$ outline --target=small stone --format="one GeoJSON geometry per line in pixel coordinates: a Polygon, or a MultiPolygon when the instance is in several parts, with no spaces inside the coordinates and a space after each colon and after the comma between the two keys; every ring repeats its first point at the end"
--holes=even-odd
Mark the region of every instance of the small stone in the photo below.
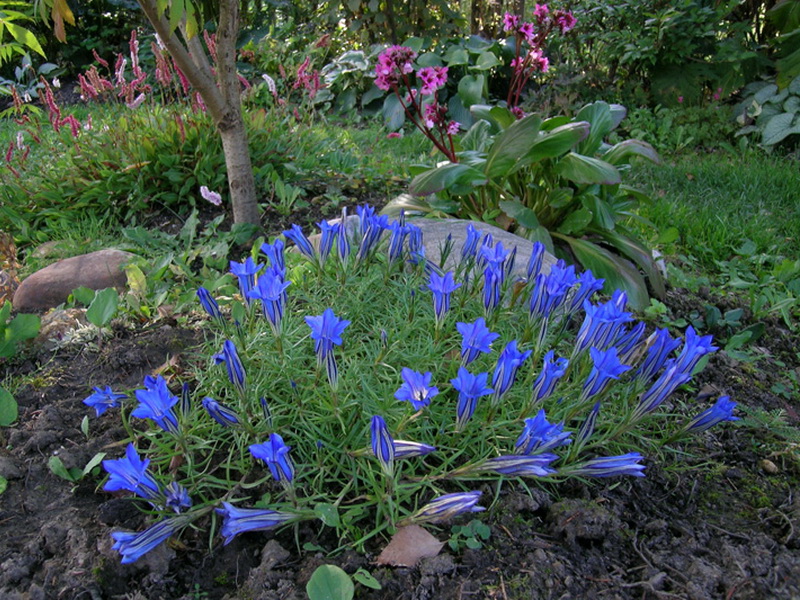
{"type": "Polygon", "coordinates": [[[768,459],[762,459],[759,464],[761,468],[765,473],[773,475],[778,473],[779,469],[775,463],[768,459]]]}
{"type": "Polygon", "coordinates": [[[130,253],[113,249],[107,249],[62,260],[48,266],[32,274],[21,283],[14,294],[13,305],[16,310],[23,312],[39,311],[54,307],[66,301],[70,293],[75,289],[82,286],[95,290],[110,288],[125,288],[127,277],[122,267],[135,256],[130,253]]]}

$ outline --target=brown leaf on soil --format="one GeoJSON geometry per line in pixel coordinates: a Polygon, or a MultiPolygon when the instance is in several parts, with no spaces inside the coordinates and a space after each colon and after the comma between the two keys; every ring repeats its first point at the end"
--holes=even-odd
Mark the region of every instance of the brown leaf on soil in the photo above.
{"type": "Polygon", "coordinates": [[[385,565],[403,567],[412,567],[423,558],[433,557],[438,555],[444,543],[437,540],[434,536],[418,525],[411,525],[404,527],[400,527],[378,557],[376,563],[380,565],[385,565]]]}

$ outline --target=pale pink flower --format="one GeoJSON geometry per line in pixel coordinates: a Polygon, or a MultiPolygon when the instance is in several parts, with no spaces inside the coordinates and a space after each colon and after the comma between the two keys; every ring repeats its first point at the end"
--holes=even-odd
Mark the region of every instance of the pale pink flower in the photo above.
{"type": "Polygon", "coordinates": [[[60,80],[56,77],[54,77],[52,81],[52,86],[57,89],[60,89],[61,85],[60,80]]]}
{"type": "Polygon", "coordinates": [[[135,109],[139,107],[143,103],[145,99],[145,93],[140,93],[133,101],[125,103],[127,107],[131,109],[135,109]]]}
{"type": "Polygon", "coordinates": [[[460,123],[459,123],[455,121],[451,121],[448,125],[447,127],[447,131],[448,135],[456,135],[459,133],[460,127],[460,123]]]}
{"type": "Polygon", "coordinates": [[[222,202],[222,198],[220,194],[216,192],[211,191],[207,186],[204,185],[200,187],[200,191],[201,197],[216,206],[220,206],[222,202]]]}

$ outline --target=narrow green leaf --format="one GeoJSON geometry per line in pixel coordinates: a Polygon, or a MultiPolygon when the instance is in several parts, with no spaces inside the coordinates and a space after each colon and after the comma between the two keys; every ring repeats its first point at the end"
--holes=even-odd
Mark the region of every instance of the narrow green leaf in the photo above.
{"type": "Polygon", "coordinates": [[[8,482],[6,478],[2,476],[0,476],[0,494],[4,493],[6,491],[8,484],[8,482]]]}
{"type": "Polygon", "coordinates": [[[535,212],[518,201],[511,201],[505,200],[499,202],[500,209],[508,216],[516,220],[521,225],[529,230],[538,228],[540,225],[535,212]]]}
{"type": "Polygon", "coordinates": [[[354,596],[354,585],[351,579],[341,568],[331,565],[321,565],[314,572],[306,587],[306,591],[310,600],[351,600],[354,596]]]}
{"type": "Polygon", "coordinates": [[[76,482],[77,480],[70,471],[66,468],[59,456],[51,456],[48,460],[48,467],[52,473],[61,478],[71,482],[76,482]]]}
{"type": "Polygon", "coordinates": [[[359,568],[353,575],[353,579],[357,582],[369,588],[377,590],[383,589],[379,581],[363,568],[359,568]]]}
{"type": "Polygon", "coordinates": [[[528,153],[537,139],[542,120],[537,115],[533,114],[515,122],[502,132],[496,136],[487,156],[485,172],[490,179],[507,174],[515,163],[528,153]]]}
{"type": "MultiPolygon", "coordinates": [[[[558,157],[571,150],[574,146],[588,135],[591,126],[586,121],[585,122],[571,123],[558,127],[546,133],[539,135],[538,139],[533,143],[525,158],[527,164],[538,162],[544,159],[558,157]]],[[[522,160],[517,166],[522,166],[522,160]]]]}
{"type": "Polygon", "coordinates": [[[432,169],[415,177],[410,184],[410,190],[412,194],[423,196],[445,189],[457,184],[466,184],[477,186],[485,184],[486,178],[483,173],[463,163],[448,163],[442,166],[432,169]]]}
{"type": "Polygon", "coordinates": [[[656,164],[662,163],[660,157],[654,148],[649,143],[638,140],[633,139],[626,140],[615,145],[602,155],[603,160],[615,166],[627,162],[630,156],[640,156],[645,158],[656,164]]]}
{"type": "Polygon", "coordinates": [[[86,464],[82,471],[81,475],[84,476],[90,473],[95,467],[99,465],[106,456],[106,452],[100,452],[95,454],[91,460],[86,464]]]}

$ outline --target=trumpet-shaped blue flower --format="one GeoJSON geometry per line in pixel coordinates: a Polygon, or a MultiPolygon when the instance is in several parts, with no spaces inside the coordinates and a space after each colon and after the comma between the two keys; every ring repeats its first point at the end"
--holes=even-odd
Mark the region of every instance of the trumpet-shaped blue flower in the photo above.
{"type": "Polygon", "coordinates": [[[712,407],[704,411],[692,419],[686,426],[687,431],[694,432],[701,432],[706,430],[723,421],[735,421],[740,419],[732,415],[737,403],[730,400],[729,396],[721,396],[712,407]]]}
{"type": "Polygon", "coordinates": [[[150,418],[162,429],[171,433],[177,433],[179,429],[174,407],[179,402],[179,398],[171,394],[163,377],[159,375],[155,378],[149,376],[145,377],[145,390],[136,390],[135,395],[140,404],[131,412],[132,416],[143,419],[150,418]]]}
{"type": "Polygon", "coordinates": [[[307,324],[311,329],[311,337],[315,342],[315,351],[318,357],[324,357],[333,350],[333,346],[342,344],[342,334],[347,327],[352,323],[348,320],[340,319],[336,317],[332,309],[328,308],[320,316],[306,316],[305,320],[307,324]]]}
{"type": "Polygon", "coordinates": [[[434,446],[405,440],[394,440],[394,455],[395,459],[399,459],[424,456],[433,452],[437,449],[434,446]]]}
{"type": "Polygon", "coordinates": [[[571,443],[570,437],[572,432],[564,431],[564,423],[552,424],[547,421],[546,414],[543,409],[533,418],[525,419],[525,424],[522,432],[515,444],[518,453],[526,455],[538,454],[557,447],[571,443]]]}
{"type": "Polygon", "coordinates": [[[288,239],[294,242],[299,252],[312,261],[316,261],[316,255],[313,247],[300,226],[294,223],[289,230],[284,230],[283,235],[288,239]]]}
{"type": "Polygon", "coordinates": [[[234,386],[242,393],[245,391],[246,383],[246,373],[237,351],[235,344],[231,340],[226,340],[223,344],[223,348],[221,352],[213,356],[213,358],[216,364],[225,363],[229,379],[234,386]]]}
{"type": "Polygon", "coordinates": [[[104,389],[99,387],[93,387],[94,393],[83,400],[83,403],[90,407],[94,408],[98,417],[110,408],[118,407],[120,404],[120,400],[127,398],[127,394],[113,392],[110,386],[106,386],[104,389]]]}
{"type": "Polygon", "coordinates": [[[547,276],[540,274],[536,276],[534,288],[530,299],[529,310],[531,318],[547,318],[557,309],[563,305],[570,290],[577,280],[575,273],[575,267],[571,265],[562,267],[554,264],[547,276]]]}
{"type": "Polygon", "coordinates": [[[489,267],[500,273],[504,273],[505,262],[509,256],[510,251],[506,250],[501,242],[491,246],[491,237],[486,237],[484,243],[479,250],[480,262],[480,266],[485,269],[489,267]]]}
{"type": "Polygon", "coordinates": [[[639,353],[641,348],[640,340],[645,328],[645,322],[639,322],[627,331],[620,332],[619,336],[614,344],[618,351],[618,355],[622,363],[630,364],[639,353]]]}
{"type": "Polygon", "coordinates": [[[492,398],[492,405],[494,405],[505,395],[513,384],[518,370],[524,361],[531,355],[531,351],[519,351],[517,348],[517,340],[511,340],[502,351],[500,355],[492,377],[492,387],[494,391],[492,398]]]}
{"type": "Polygon", "coordinates": [[[141,459],[132,443],[127,445],[125,457],[118,459],[102,461],[102,465],[110,477],[102,489],[113,492],[123,490],[130,491],[152,502],[161,500],[162,495],[159,485],[147,469],[150,463],[150,459],[141,459]]]}
{"type": "Polygon", "coordinates": [[[388,258],[390,263],[398,262],[403,260],[404,246],[409,233],[409,227],[399,221],[394,221],[389,225],[390,237],[388,252],[388,258]]]}
{"type": "Polygon", "coordinates": [[[350,241],[350,232],[348,231],[347,208],[343,206],[336,243],[337,247],[337,253],[343,266],[346,266],[348,262],[351,250],[350,241]]]}
{"type": "Polygon", "coordinates": [[[622,364],[619,360],[616,347],[612,347],[605,351],[592,347],[590,350],[590,355],[593,362],[593,366],[587,379],[584,384],[582,392],[582,398],[586,399],[601,393],[605,390],[612,379],[618,379],[621,375],[632,367],[622,364]]]}
{"type": "Polygon", "coordinates": [[[340,226],[339,224],[330,224],[327,220],[323,220],[317,224],[321,232],[319,246],[319,256],[320,264],[324,265],[333,248],[336,236],[339,230],[340,226]]]}
{"type": "Polygon", "coordinates": [[[559,358],[554,360],[555,354],[552,349],[545,354],[542,371],[534,382],[532,393],[532,404],[535,404],[551,396],[557,383],[565,374],[569,365],[569,360],[565,358],[559,358]]]}
{"type": "Polygon", "coordinates": [[[595,278],[590,270],[586,270],[578,277],[577,282],[578,286],[573,293],[571,297],[567,313],[571,314],[580,309],[585,301],[589,300],[595,293],[601,290],[604,284],[604,279],[600,278],[595,278]]]}
{"type": "Polygon", "coordinates": [[[483,472],[493,472],[505,475],[519,476],[524,477],[544,477],[556,473],[556,470],[548,466],[559,457],[551,453],[533,455],[506,455],[488,459],[479,465],[476,470],[483,472]]]}
{"type": "Polygon", "coordinates": [[[692,327],[690,326],[686,329],[684,346],[675,362],[680,371],[691,375],[694,369],[701,358],[707,354],[715,352],[718,348],[712,345],[713,336],[709,335],[705,336],[698,336],[692,327]]]}
{"type": "Polygon", "coordinates": [[[486,508],[476,505],[481,495],[480,491],[467,492],[447,494],[436,498],[424,506],[406,520],[413,523],[433,523],[447,520],[462,513],[471,513],[483,511],[486,508]]]}
{"type": "Polygon", "coordinates": [[[378,460],[385,473],[390,477],[393,475],[394,470],[395,450],[394,441],[383,418],[378,415],[373,415],[371,422],[371,439],[372,451],[374,455],[378,460]]]}
{"type": "Polygon", "coordinates": [[[680,386],[686,383],[691,379],[691,375],[680,371],[680,367],[674,360],[670,360],[662,374],[648,390],[643,393],[634,412],[634,418],[639,418],[653,411],[661,404],[680,386]]]}
{"type": "Polygon", "coordinates": [[[179,400],[178,406],[181,414],[185,416],[191,411],[191,394],[189,384],[184,382],[181,388],[181,394],[179,400]]]}
{"type": "Polygon", "coordinates": [[[627,475],[639,477],[644,477],[644,472],[645,466],[638,464],[644,457],[638,453],[629,453],[623,455],[595,458],[570,468],[568,473],[575,475],[601,478],[627,475]]]}
{"type": "Polygon", "coordinates": [[[208,413],[216,422],[225,427],[229,427],[239,425],[241,421],[237,412],[229,408],[209,397],[205,397],[202,401],[202,404],[208,413]]]}
{"type": "Polygon", "coordinates": [[[461,354],[463,367],[468,365],[478,357],[480,353],[491,353],[491,345],[500,335],[489,330],[483,317],[479,317],[474,323],[466,323],[460,322],[456,323],[457,330],[462,335],[461,354]]]}
{"type": "Polygon", "coordinates": [[[249,292],[249,297],[258,299],[262,302],[263,313],[275,335],[280,335],[282,328],[282,323],[285,309],[286,289],[291,285],[291,281],[284,281],[283,277],[277,270],[270,268],[258,278],[256,287],[249,292]]]}
{"type": "Polygon", "coordinates": [[[497,267],[490,264],[483,270],[483,278],[484,282],[483,293],[483,301],[485,313],[488,315],[500,304],[503,279],[504,275],[502,267],[497,267]]]}
{"type": "Polygon", "coordinates": [[[493,390],[487,385],[488,377],[488,373],[481,373],[477,375],[473,375],[465,367],[460,367],[458,371],[457,377],[451,380],[452,385],[459,393],[457,407],[456,429],[460,432],[473,415],[480,397],[492,394],[493,390]]]}
{"type": "Polygon", "coordinates": [[[294,464],[289,455],[290,447],[285,444],[281,436],[276,433],[271,433],[267,442],[259,444],[254,444],[249,446],[249,450],[254,457],[265,462],[269,468],[272,475],[275,480],[285,484],[289,484],[293,481],[295,470],[294,464]]]}
{"type": "Polygon", "coordinates": [[[577,443],[582,444],[591,437],[594,432],[597,418],[600,410],[601,404],[600,402],[596,402],[589,414],[587,418],[581,426],[576,437],[577,443]]]}
{"type": "Polygon", "coordinates": [[[196,293],[202,307],[211,318],[222,321],[223,317],[218,304],[207,289],[203,287],[199,287],[196,293]]]}
{"type": "Polygon", "coordinates": [[[474,227],[470,222],[466,227],[466,237],[461,249],[460,262],[463,265],[475,260],[479,241],[482,233],[474,227]]]}
{"type": "Polygon", "coordinates": [[[439,391],[437,387],[430,385],[432,372],[420,373],[404,366],[401,372],[403,383],[399,389],[395,392],[394,397],[400,401],[409,401],[416,410],[420,410],[429,405],[432,398],[438,395],[439,391]]]}
{"type": "Polygon", "coordinates": [[[122,556],[121,564],[127,564],[135,562],[145,554],[154,549],[173,535],[185,525],[186,521],[184,517],[169,517],[156,523],[147,529],[139,533],[125,532],[112,532],[111,537],[115,542],[111,549],[117,550],[122,556]]]}
{"type": "Polygon", "coordinates": [[[441,323],[445,317],[450,308],[450,297],[453,291],[459,288],[463,284],[454,282],[452,272],[447,272],[443,277],[434,272],[430,272],[429,281],[427,286],[433,295],[435,318],[437,323],[441,323]]]}
{"type": "Polygon", "coordinates": [[[257,273],[261,270],[264,265],[260,263],[256,264],[251,257],[248,256],[245,261],[240,263],[234,261],[230,261],[230,268],[231,272],[237,279],[241,295],[248,306],[251,302],[248,295],[249,292],[254,286],[257,273]]]}
{"type": "Polygon", "coordinates": [[[225,539],[224,545],[228,544],[239,534],[252,531],[261,531],[275,528],[298,519],[298,515],[294,513],[263,509],[252,509],[238,508],[227,502],[223,502],[223,507],[214,510],[223,517],[220,533],[225,539]]]}
{"type": "Polygon", "coordinates": [[[527,264],[526,269],[527,277],[529,281],[535,278],[540,273],[543,262],[545,251],[545,246],[539,241],[533,243],[531,255],[527,264]]]}
{"type": "Polygon", "coordinates": [[[388,217],[384,215],[379,216],[372,214],[368,216],[360,214],[362,235],[357,254],[357,259],[361,261],[367,258],[372,252],[378,243],[384,230],[389,229],[388,217]]]}
{"type": "Polygon", "coordinates": [[[644,382],[650,381],[665,364],[671,353],[681,345],[681,340],[671,338],[668,330],[665,328],[656,330],[646,341],[648,348],[646,356],[636,373],[636,377],[644,382]]]}
{"type": "Polygon", "coordinates": [[[166,507],[171,509],[176,513],[180,513],[188,509],[192,506],[192,501],[186,489],[176,481],[172,481],[165,487],[166,507]]]}
{"type": "Polygon", "coordinates": [[[584,302],[585,318],[579,330],[576,340],[576,352],[580,352],[592,346],[602,350],[611,345],[618,336],[621,329],[625,324],[633,320],[632,314],[620,308],[619,302],[613,299],[603,304],[595,305],[591,304],[588,300],[584,302]]]}
{"type": "Polygon", "coordinates": [[[270,267],[285,277],[286,270],[284,250],[285,250],[285,244],[283,240],[278,237],[273,244],[263,243],[260,249],[263,254],[267,257],[270,267]]]}

